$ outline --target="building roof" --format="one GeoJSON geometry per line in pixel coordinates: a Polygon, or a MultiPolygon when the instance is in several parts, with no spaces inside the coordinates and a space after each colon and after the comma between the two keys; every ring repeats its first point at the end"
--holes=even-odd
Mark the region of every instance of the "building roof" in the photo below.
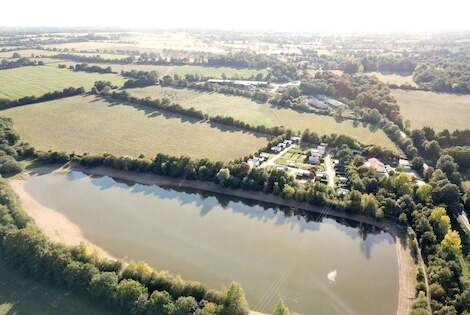
{"type": "Polygon", "coordinates": [[[379,160],[376,158],[371,158],[367,160],[364,165],[369,168],[373,169],[378,173],[386,173],[385,165],[379,160]]]}

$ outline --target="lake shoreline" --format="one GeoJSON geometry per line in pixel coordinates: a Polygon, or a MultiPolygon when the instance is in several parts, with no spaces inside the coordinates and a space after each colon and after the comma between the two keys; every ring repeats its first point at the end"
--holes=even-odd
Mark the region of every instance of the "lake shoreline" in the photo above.
{"type": "MultiPolygon", "coordinates": [[[[79,171],[92,176],[105,176],[147,185],[158,185],[162,186],[188,188],[268,203],[281,206],[301,209],[305,211],[320,213],[324,215],[352,220],[376,226],[390,233],[395,239],[398,267],[398,300],[397,315],[409,314],[414,297],[415,286],[414,281],[416,270],[409,248],[402,244],[399,234],[399,230],[395,223],[390,220],[379,221],[372,218],[359,215],[351,215],[330,209],[323,209],[306,204],[280,198],[280,197],[257,192],[230,189],[222,187],[214,183],[178,179],[156,175],[122,171],[112,169],[104,167],[85,167],[75,164],[69,164],[62,167],[54,166],[42,166],[31,170],[26,176],[33,176],[51,173],[67,173],[71,171],[79,171]]],[[[24,188],[25,180],[10,180],[13,189],[19,196],[25,210],[34,220],[38,226],[51,240],[71,246],[75,246],[83,242],[96,250],[104,257],[123,260],[110,254],[86,238],[80,228],[56,210],[45,207],[36,201],[24,188]]]]}

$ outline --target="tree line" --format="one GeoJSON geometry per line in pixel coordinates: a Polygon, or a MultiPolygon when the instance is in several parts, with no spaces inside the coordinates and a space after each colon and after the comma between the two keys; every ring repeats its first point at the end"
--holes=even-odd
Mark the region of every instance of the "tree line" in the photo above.
{"type": "MultiPolygon", "coordinates": [[[[112,69],[110,66],[106,67],[102,67],[95,65],[89,65],[86,63],[79,63],[81,64],[77,64],[74,66],[72,65],[68,68],[73,71],[79,71],[91,73],[99,73],[104,74],[109,73],[113,73],[112,69]]],[[[61,66],[60,64],[59,67],[61,66]]]]}
{"type": "Polygon", "coordinates": [[[21,67],[32,66],[44,65],[43,61],[29,60],[31,59],[25,58],[20,58],[16,60],[1,59],[0,64],[0,70],[15,68],[21,67]]]}
{"type": "Polygon", "coordinates": [[[0,109],[5,109],[25,105],[43,102],[62,98],[79,95],[85,93],[85,89],[82,87],[76,88],[71,87],[56,91],[46,93],[40,96],[28,96],[17,99],[16,100],[0,99],[0,109]]]}

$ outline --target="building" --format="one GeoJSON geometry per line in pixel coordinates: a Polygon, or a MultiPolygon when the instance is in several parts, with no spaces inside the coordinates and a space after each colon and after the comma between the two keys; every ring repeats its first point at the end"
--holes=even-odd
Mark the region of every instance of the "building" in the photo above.
{"type": "Polygon", "coordinates": [[[266,152],[261,152],[260,154],[260,158],[264,158],[265,159],[269,158],[270,154],[266,152]]]}
{"type": "Polygon", "coordinates": [[[331,109],[345,108],[349,107],[347,105],[341,102],[329,97],[325,95],[316,95],[317,99],[324,103],[326,105],[331,109]]]}
{"type": "Polygon", "coordinates": [[[296,172],[296,177],[299,178],[310,178],[312,176],[312,172],[311,172],[307,170],[298,169],[296,172]]]}
{"type": "Polygon", "coordinates": [[[291,139],[289,139],[293,142],[292,143],[298,144],[300,143],[301,139],[300,137],[291,137],[291,139]]]}
{"type": "Polygon", "coordinates": [[[405,159],[399,159],[399,167],[400,167],[406,172],[412,171],[411,170],[411,168],[409,160],[405,159]]]}
{"type": "Polygon", "coordinates": [[[275,147],[271,147],[271,151],[272,151],[276,153],[278,153],[282,151],[282,150],[283,149],[278,146],[273,146],[275,147]]]}
{"type": "Polygon", "coordinates": [[[317,109],[324,110],[329,110],[330,108],[329,106],[320,100],[313,96],[312,96],[307,100],[307,104],[317,109]]]}
{"type": "Polygon", "coordinates": [[[315,155],[310,155],[308,158],[308,163],[311,164],[317,164],[321,161],[320,160],[319,156],[315,155]]]}
{"type": "Polygon", "coordinates": [[[380,178],[387,176],[388,176],[385,165],[381,161],[376,158],[370,158],[365,162],[364,166],[374,170],[380,178]]]}
{"type": "Polygon", "coordinates": [[[208,79],[207,83],[223,85],[240,87],[243,88],[253,88],[262,87],[266,87],[270,84],[266,81],[259,81],[239,80],[232,80],[212,79],[208,79]]]}
{"type": "Polygon", "coordinates": [[[258,159],[254,158],[253,159],[249,159],[247,162],[250,166],[255,167],[259,166],[260,162],[258,159]]]}
{"type": "Polygon", "coordinates": [[[339,176],[337,177],[340,184],[347,184],[348,180],[348,178],[344,176],[339,176]]]}

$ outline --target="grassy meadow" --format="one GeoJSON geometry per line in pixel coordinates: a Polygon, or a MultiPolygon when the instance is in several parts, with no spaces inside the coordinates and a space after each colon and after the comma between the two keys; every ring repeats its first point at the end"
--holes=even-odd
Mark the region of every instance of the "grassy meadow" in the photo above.
{"type": "Polygon", "coordinates": [[[402,85],[406,85],[417,86],[417,85],[413,80],[413,76],[411,75],[386,74],[385,74],[378,72],[368,72],[367,75],[374,76],[378,79],[384,83],[389,84],[402,85]]]}
{"type": "MultiPolygon", "coordinates": [[[[260,73],[267,75],[267,70],[261,70],[245,68],[241,69],[229,67],[213,67],[194,65],[179,65],[175,66],[157,65],[122,64],[116,64],[90,63],[90,65],[96,65],[102,67],[111,67],[114,72],[129,71],[133,70],[140,71],[155,71],[162,76],[167,75],[172,75],[176,74],[182,76],[189,74],[194,74],[214,78],[221,78],[224,73],[228,77],[234,77],[247,78],[260,73]]],[[[75,65],[76,62],[64,61],[58,63],[69,65],[75,65]]]]}
{"type": "Polygon", "coordinates": [[[86,299],[70,291],[46,285],[35,281],[30,278],[23,277],[19,272],[8,267],[0,259],[0,315],[60,315],[64,314],[73,315],[108,315],[115,314],[115,312],[105,310],[86,299]]]}
{"type": "Polygon", "coordinates": [[[102,80],[110,81],[116,85],[120,85],[124,83],[125,79],[119,75],[113,74],[105,74],[78,72],[73,72],[66,69],[59,69],[54,65],[46,66],[34,66],[14,68],[0,71],[0,98],[15,99],[32,95],[38,96],[48,92],[70,87],[78,87],[82,86],[88,89],[92,87],[95,81],[102,80]]]}
{"type": "Polygon", "coordinates": [[[229,96],[218,93],[206,93],[183,89],[178,89],[155,86],[146,88],[130,89],[127,91],[132,95],[139,97],[144,97],[159,98],[166,97],[186,108],[193,107],[210,115],[217,115],[230,116],[254,125],[281,126],[295,130],[301,130],[309,129],[316,132],[321,135],[334,133],[348,135],[366,144],[375,144],[383,146],[390,149],[397,150],[395,146],[382,130],[371,131],[370,129],[361,125],[355,127],[352,121],[337,122],[333,117],[298,112],[293,110],[278,107],[268,104],[260,104],[243,97],[233,96],[229,96]]]}
{"type": "Polygon", "coordinates": [[[431,127],[437,130],[449,129],[451,131],[457,129],[465,129],[470,127],[470,95],[461,95],[420,91],[392,90],[392,94],[398,102],[402,114],[404,118],[410,120],[412,128],[421,128],[425,126],[431,127]]]}
{"type": "Polygon", "coordinates": [[[187,155],[193,158],[208,158],[215,160],[227,161],[253,153],[268,143],[268,138],[262,135],[241,131],[237,129],[199,121],[189,117],[151,110],[149,108],[120,103],[111,103],[105,100],[92,96],[78,96],[58,100],[14,108],[2,111],[0,115],[10,117],[14,120],[14,126],[24,140],[29,142],[40,150],[54,150],[81,153],[107,153],[138,157],[141,153],[148,157],[153,157],[157,153],[165,153],[177,156],[182,155],[187,155]]]}

